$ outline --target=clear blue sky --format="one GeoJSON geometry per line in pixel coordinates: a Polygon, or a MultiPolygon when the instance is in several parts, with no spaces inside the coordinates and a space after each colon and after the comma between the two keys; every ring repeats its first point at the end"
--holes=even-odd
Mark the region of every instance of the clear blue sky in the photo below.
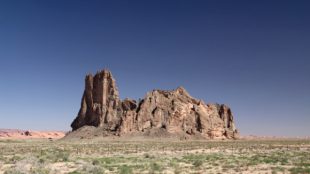
{"type": "Polygon", "coordinates": [[[173,89],[181,85],[185,87],[191,95],[207,102],[225,103],[231,107],[241,134],[299,136],[310,136],[310,1],[259,0],[255,1],[205,1],[166,0],[140,1],[122,1],[36,0],[2,0],[0,4],[0,128],[12,128],[46,130],[70,130],[70,123],[78,113],[84,85],[84,76],[90,72],[94,73],[103,68],[109,68],[116,79],[121,97],[142,98],[146,92],[155,88],[166,89],[173,89]]]}

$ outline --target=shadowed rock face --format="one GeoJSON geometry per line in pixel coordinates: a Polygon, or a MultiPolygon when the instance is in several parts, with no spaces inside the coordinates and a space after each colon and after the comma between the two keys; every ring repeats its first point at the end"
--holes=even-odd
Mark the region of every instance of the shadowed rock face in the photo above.
{"type": "Polygon", "coordinates": [[[94,77],[88,74],[85,79],[85,90],[82,99],[80,111],[71,126],[74,131],[86,125],[98,127],[113,134],[122,135],[159,129],[164,130],[168,133],[178,135],[183,134],[203,137],[206,138],[237,138],[238,132],[234,124],[233,116],[229,107],[225,105],[213,104],[207,104],[190,96],[186,90],[182,87],[170,91],[162,90],[155,90],[148,92],[144,98],[137,103],[135,100],[127,99],[121,101],[119,98],[119,93],[110,71],[104,70],[97,73],[94,77]]]}

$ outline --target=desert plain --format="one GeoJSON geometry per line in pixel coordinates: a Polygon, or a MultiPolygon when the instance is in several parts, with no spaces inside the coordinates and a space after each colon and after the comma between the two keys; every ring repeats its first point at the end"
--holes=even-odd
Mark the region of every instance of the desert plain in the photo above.
{"type": "Polygon", "coordinates": [[[161,173],[174,174],[197,173],[261,173],[265,174],[296,173],[310,173],[310,140],[306,139],[268,138],[270,139],[247,138],[236,140],[190,140],[164,139],[139,139],[113,138],[81,139],[64,140],[62,139],[4,139],[0,139],[0,174],[20,174],[24,173],[43,174],[73,174],[92,173],[96,174],[109,173],[114,174],[118,173],[122,174],[139,173],[161,173]]]}

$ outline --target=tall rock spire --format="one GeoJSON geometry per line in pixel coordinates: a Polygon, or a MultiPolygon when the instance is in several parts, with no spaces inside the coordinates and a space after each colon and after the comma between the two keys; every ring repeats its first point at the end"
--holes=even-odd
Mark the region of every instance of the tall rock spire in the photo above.
{"type": "Polygon", "coordinates": [[[81,107],[77,117],[70,126],[75,130],[85,125],[91,125],[96,127],[103,126],[104,124],[108,125],[110,129],[114,129],[116,125],[113,123],[119,121],[120,118],[117,116],[117,112],[116,108],[118,108],[120,103],[119,97],[119,93],[114,79],[111,73],[107,70],[103,70],[95,74],[97,75],[94,76],[90,74],[86,76],[85,81],[85,90],[82,98],[81,107]]]}

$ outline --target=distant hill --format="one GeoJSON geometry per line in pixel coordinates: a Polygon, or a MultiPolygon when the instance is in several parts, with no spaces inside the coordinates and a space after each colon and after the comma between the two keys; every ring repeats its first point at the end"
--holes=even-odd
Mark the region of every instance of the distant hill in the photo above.
{"type": "Polygon", "coordinates": [[[49,139],[47,138],[58,139],[64,137],[66,132],[62,131],[33,131],[29,130],[11,129],[0,129],[0,139],[33,139],[38,138],[49,139]]]}

